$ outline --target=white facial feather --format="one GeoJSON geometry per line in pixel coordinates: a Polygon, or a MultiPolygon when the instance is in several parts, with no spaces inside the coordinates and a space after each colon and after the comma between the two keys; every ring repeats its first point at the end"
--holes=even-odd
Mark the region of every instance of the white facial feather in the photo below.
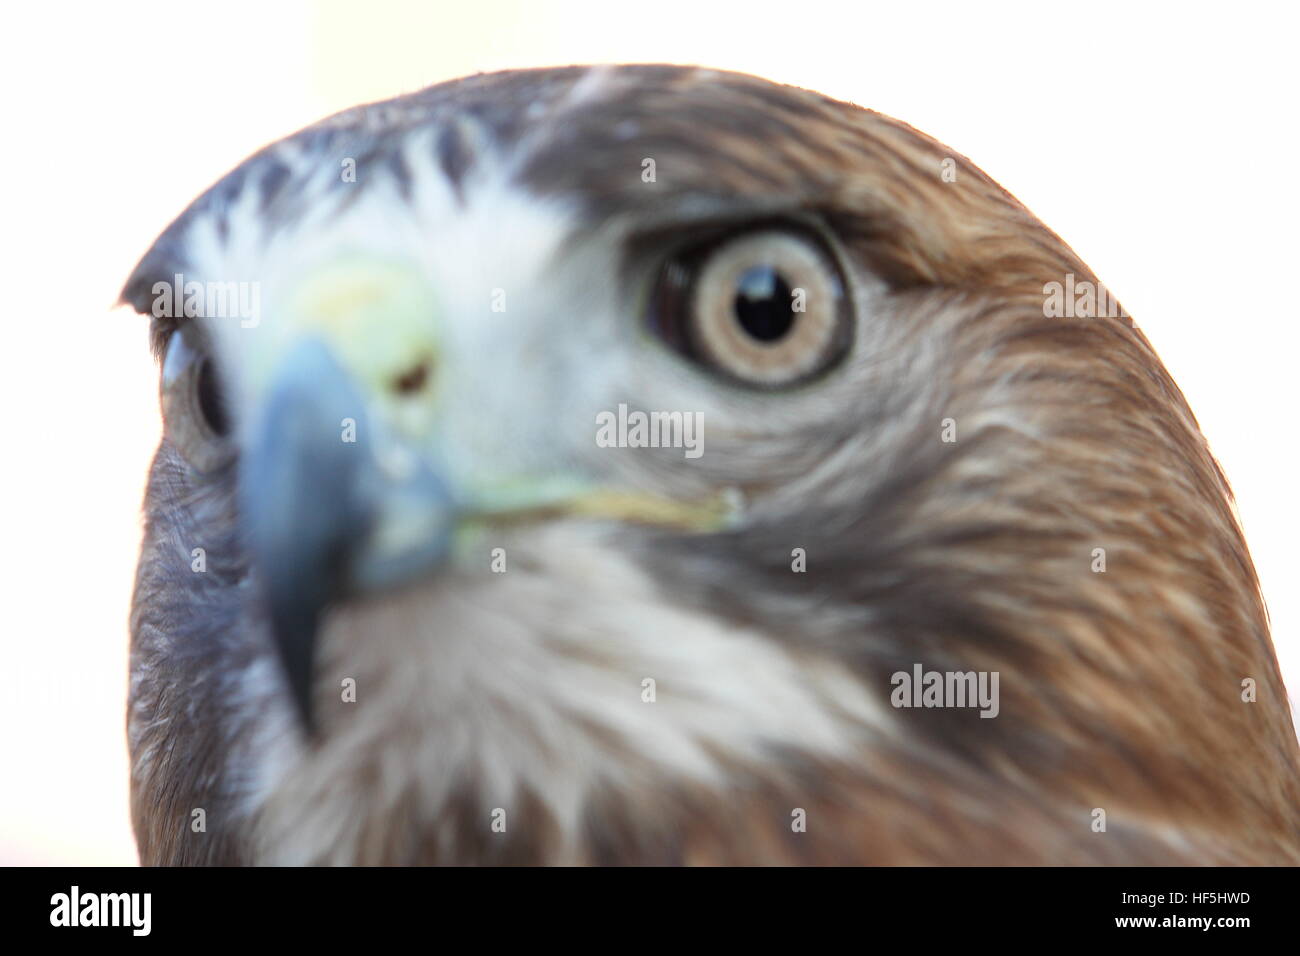
{"type": "Polygon", "coordinates": [[[888,716],[844,669],[809,655],[797,656],[771,637],[722,623],[678,606],[595,526],[553,525],[507,542],[508,570],[503,574],[458,572],[417,587],[338,610],[323,630],[319,684],[337,689],[347,676],[356,680],[357,703],[329,702],[321,709],[328,731],[319,750],[305,751],[276,731],[279,743],[264,754],[262,780],[247,809],[265,814],[262,835],[273,858],[285,863],[354,858],[368,821],[358,818],[358,807],[378,819],[399,813],[414,795],[432,817],[457,795],[456,786],[474,781],[484,822],[495,808],[517,809],[522,793],[536,794],[557,823],[569,853],[579,853],[584,806],[598,785],[636,792],[666,780],[726,787],[729,767],[763,768],[776,748],[796,749],[812,757],[848,759],[887,727],[888,716]],[[654,701],[646,701],[647,679],[654,681],[654,701]]]}

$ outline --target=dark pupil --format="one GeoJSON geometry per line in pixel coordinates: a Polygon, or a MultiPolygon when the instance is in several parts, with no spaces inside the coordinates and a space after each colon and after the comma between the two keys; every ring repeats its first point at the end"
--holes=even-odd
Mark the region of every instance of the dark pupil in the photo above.
{"type": "Polygon", "coordinates": [[[753,338],[765,342],[778,340],[788,333],[796,321],[790,288],[781,275],[769,266],[755,266],[743,273],[738,281],[734,305],[735,315],[743,329],[753,338]]]}
{"type": "Polygon", "coordinates": [[[223,436],[227,434],[229,425],[213,363],[210,359],[204,359],[198,373],[197,384],[197,395],[199,408],[208,426],[216,435],[223,436]]]}

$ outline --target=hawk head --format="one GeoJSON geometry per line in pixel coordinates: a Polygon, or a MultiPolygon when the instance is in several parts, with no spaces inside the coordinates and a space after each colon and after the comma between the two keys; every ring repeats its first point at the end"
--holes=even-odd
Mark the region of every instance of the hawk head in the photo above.
{"type": "Polygon", "coordinates": [[[152,317],[166,432],[153,466],[134,609],[130,717],[135,825],[145,862],[1298,862],[1296,743],[1255,577],[1224,481],[1183,398],[1141,333],[1069,248],[970,162],[905,125],[846,103],[743,75],[661,65],[524,71],[476,76],[335,116],[262,150],[213,187],[166,230],[127,282],[123,298],[152,317]],[[993,676],[997,702],[982,709],[900,693],[905,678],[932,674],[993,676]]]}

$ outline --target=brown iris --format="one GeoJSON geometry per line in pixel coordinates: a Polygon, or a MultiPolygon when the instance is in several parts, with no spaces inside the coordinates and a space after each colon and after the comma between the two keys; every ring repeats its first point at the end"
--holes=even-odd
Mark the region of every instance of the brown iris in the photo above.
{"type": "Polygon", "coordinates": [[[851,322],[843,281],[833,260],[817,241],[796,231],[767,229],[745,232],[673,260],[662,270],[653,301],[656,326],[667,341],[688,355],[737,380],[754,386],[779,387],[800,382],[827,369],[847,349],[851,322]]]}

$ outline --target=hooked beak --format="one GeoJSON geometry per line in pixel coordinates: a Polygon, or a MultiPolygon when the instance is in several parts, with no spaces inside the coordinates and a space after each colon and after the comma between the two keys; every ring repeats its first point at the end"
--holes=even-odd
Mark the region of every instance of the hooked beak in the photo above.
{"type": "Polygon", "coordinates": [[[351,379],[324,344],[312,338],[299,344],[285,357],[269,385],[259,416],[252,425],[240,472],[240,501],[254,564],[258,568],[275,644],[298,713],[309,736],[314,729],[311,696],[316,631],[326,607],[353,594],[400,584],[436,565],[448,554],[455,511],[445,483],[423,461],[413,456],[403,469],[386,464],[363,401],[351,379]]]}

